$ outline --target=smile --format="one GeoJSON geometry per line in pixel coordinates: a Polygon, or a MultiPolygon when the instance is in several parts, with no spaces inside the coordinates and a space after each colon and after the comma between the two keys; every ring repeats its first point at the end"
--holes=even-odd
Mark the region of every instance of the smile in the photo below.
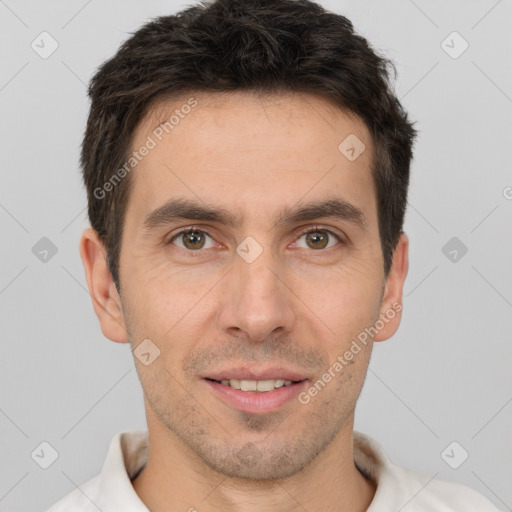
{"type": "Polygon", "coordinates": [[[282,379],[256,380],[223,379],[220,381],[214,381],[222,384],[222,385],[231,387],[231,388],[247,392],[249,391],[258,392],[268,392],[282,387],[291,385],[294,381],[282,379]]]}
{"type": "Polygon", "coordinates": [[[253,380],[239,379],[225,379],[217,380],[206,378],[203,380],[208,386],[214,397],[219,400],[225,405],[242,412],[254,414],[260,414],[276,412],[288,403],[295,402],[299,405],[298,395],[308,387],[308,379],[297,381],[278,379],[253,380]]]}

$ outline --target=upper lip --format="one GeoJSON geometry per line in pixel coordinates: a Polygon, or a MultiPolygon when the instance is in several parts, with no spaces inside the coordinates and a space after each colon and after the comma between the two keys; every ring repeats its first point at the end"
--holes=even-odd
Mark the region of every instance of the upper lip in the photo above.
{"type": "Polygon", "coordinates": [[[221,381],[233,379],[240,380],[252,380],[256,381],[265,380],[276,380],[280,379],[294,381],[301,381],[307,379],[307,377],[304,373],[280,367],[255,368],[241,367],[234,368],[211,372],[204,376],[204,378],[221,381]]]}

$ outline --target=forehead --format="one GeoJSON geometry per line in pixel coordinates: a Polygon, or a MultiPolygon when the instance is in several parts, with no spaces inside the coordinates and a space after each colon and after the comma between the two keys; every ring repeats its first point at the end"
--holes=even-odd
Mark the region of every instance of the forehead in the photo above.
{"type": "Polygon", "coordinates": [[[337,192],[365,211],[368,219],[376,212],[370,168],[374,150],[370,134],[364,122],[356,116],[342,110],[327,100],[313,95],[300,93],[258,96],[253,93],[238,91],[234,93],[191,93],[170,101],[160,101],[153,106],[135,132],[131,150],[137,151],[146,146],[151,148],[140,160],[133,172],[127,216],[134,213],[141,220],[148,211],[167,202],[173,196],[195,198],[242,214],[248,209],[255,215],[273,215],[285,205],[333,195],[337,192]]]}

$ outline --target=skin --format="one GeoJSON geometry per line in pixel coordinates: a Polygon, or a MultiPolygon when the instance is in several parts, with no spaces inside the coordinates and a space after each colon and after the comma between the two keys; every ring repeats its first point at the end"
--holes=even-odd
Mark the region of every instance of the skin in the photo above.
{"type": "MultiPolygon", "coordinates": [[[[400,325],[400,311],[307,405],[293,399],[275,412],[263,414],[242,413],[218,399],[202,378],[206,371],[238,366],[247,368],[275,364],[303,372],[314,383],[348,348],[357,335],[400,302],[408,267],[408,237],[403,233],[394,252],[393,265],[386,279],[378,230],[377,206],[370,168],[374,145],[364,123],[325,100],[305,93],[258,97],[246,92],[193,94],[199,103],[135,168],[125,220],[120,260],[121,298],[117,292],[105,262],[106,251],[92,228],[83,233],[80,249],[93,304],[105,337],[135,347],[146,338],[159,347],[160,355],[148,366],[134,359],[144,392],[150,447],[147,466],[133,483],[136,492],[152,512],[173,510],[224,511],[294,511],[301,507],[309,511],[366,511],[373,498],[376,486],[359,472],[353,461],[353,413],[367,372],[373,342],[390,338],[400,325]],[[176,196],[216,205],[245,216],[242,224],[235,228],[213,222],[184,219],[145,233],[142,222],[146,214],[176,196]],[[364,229],[345,219],[324,218],[275,228],[271,218],[284,207],[338,196],[363,210],[367,223],[364,229]],[[204,249],[186,248],[183,236],[169,242],[178,231],[189,226],[206,231],[204,249]],[[350,133],[365,143],[365,152],[351,162],[337,148],[350,133]],[[264,251],[250,264],[235,252],[238,245],[251,235],[264,251]],[[305,227],[322,236],[327,228],[341,238],[330,237],[327,249],[301,234],[305,227]]],[[[138,127],[132,148],[139,148],[158,123],[167,119],[188,99],[158,104],[138,127]]]]}

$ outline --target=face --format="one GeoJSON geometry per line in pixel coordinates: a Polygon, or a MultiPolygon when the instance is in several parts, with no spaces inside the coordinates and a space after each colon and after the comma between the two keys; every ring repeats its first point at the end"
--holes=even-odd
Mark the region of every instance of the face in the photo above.
{"type": "Polygon", "coordinates": [[[342,432],[352,428],[354,408],[367,372],[373,339],[363,344],[361,334],[392,308],[396,311],[374,339],[386,339],[398,328],[399,314],[391,304],[401,297],[404,263],[385,280],[378,228],[377,207],[370,166],[374,146],[363,122],[315,96],[299,94],[258,98],[248,93],[220,94],[193,94],[196,104],[166,133],[154,129],[190,99],[161,105],[150,113],[136,132],[133,148],[141,148],[151,137],[156,143],[132,172],[131,192],[126,212],[120,262],[122,316],[118,318],[130,335],[125,339],[117,329],[102,323],[104,334],[116,341],[130,341],[134,349],[145,339],[146,362],[134,358],[144,392],[148,427],[177,439],[210,468],[230,476],[253,478],[280,478],[294,474],[314,460],[342,432]],[[338,148],[351,133],[366,147],[355,160],[338,148]]]}

